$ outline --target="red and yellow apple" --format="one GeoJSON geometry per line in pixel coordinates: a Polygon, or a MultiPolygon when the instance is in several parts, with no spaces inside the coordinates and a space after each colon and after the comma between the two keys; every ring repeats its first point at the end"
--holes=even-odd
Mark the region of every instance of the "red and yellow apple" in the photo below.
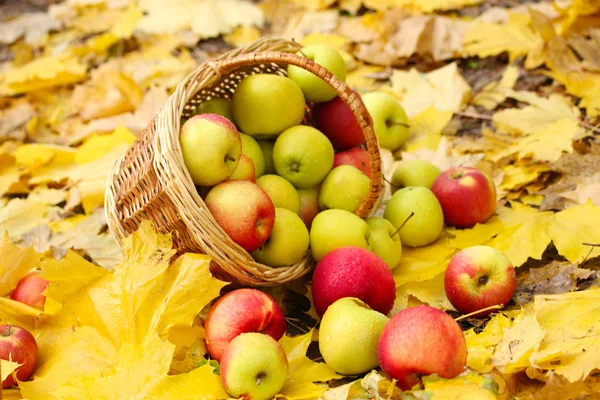
{"type": "MultiPolygon", "coordinates": [[[[35,368],[37,362],[38,352],[38,346],[36,340],[30,332],[23,328],[18,326],[8,324],[0,325],[0,359],[13,361],[22,364],[16,370],[16,375],[19,381],[26,381],[31,375],[35,368]]],[[[2,383],[2,388],[8,388],[16,383],[12,375],[9,375],[2,383]]]]}
{"type": "Polygon", "coordinates": [[[494,183],[487,174],[477,168],[469,167],[456,167],[448,170],[439,175],[434,182],[431,189],[441,204],[446,222],[450,225],[461,228],[471,227],[478,223],[483,223],[494,214],[496,207],[496,189],[494,183]]]}
{"type": "Polygon", "coordinates": [[[231,102],[227,99],[218,97],[214,97],[210,99],[205,101],[204,101],[198,105],[194,111],[194,114],[207,114],[207,113],[220,115],[226,118],[232,122],[234,122],[234,119],[231,107],[231,102]]]}
{"type": "Polygon", "coordinates": [[[284,316],[280,308],[272,297],[260,290],[248,288],[241,288],[228,293],[221,297],[210,309],[204,325],[206,332],[206,341],[208,353],[216,360],[220,361],[226,348],[233,339],[242,333],[251,332],[259,332],[270,336],[276,340],[280,339],[286,331],[286,324],[284,316]]]}
{"type": "Polygon", "coordinates": [[[313,274],[312,285],[312,293],[315,310],[319,316],[323,315],[329,306],[339,299],[346,297],[355,297],[363,301],[373,309],[385,315],[391,311],[395,300],[396,294],[394,279],[390,270],[383,260],[370,251],[358,247],[348,246],[332,251],[319,261],[313,274]]]}
{"type": "Polygon", "coordinates": [[[242,148],[241,150],[243,154],[249,157],[253,164],[255,169],[255,174],[257,179],[265,173],[265,160],[263,152],[259,144],[256,139],[249,135],[242,133],[240,133],[241,140],[242,144],[242,148]]]}
{"type": "Polygon", "coordinates": [[[390,377],[397,380],[399,387],[404,390],[409,390],[415,385],[420,384],[420,377],[437,373],[440,377],[449,379],[458,375],[464,371],[467,358],[467,346],[461,328],[452,317],[440,310],[429,306],[418,306],[405,309],[394,315],[386,325],[380,337],[377,348],[377,353],[379,364],[384,372],[390,377]]]}
{"type": "Polygon", "coordinates": [[[215,220],[229,236],[233,241],[249,252],[256,250],[267,240],[273,228],[275,216],[275,208],[273,202],[265,192],[254,183],[246,180],[231,180],[219,184],[213,187],[206,196],[205,203],[215,220]]]}
{"type": "Polygon", "coordinates": [[[46,299],[44,292],[48,286],[49,282],[41,277],[39,272],[35,271],[28,274],[19,280],[15,289],[11,292],[10,297],[13,300],[21,302],[38,309],[44,310],[44,307],[46,299]]]}
{"type": "Polygon", "coordinates": [[[336,153],[334,157],[334,161],[333,168],[334,168],[340,165],[349,165],[353,166],[358,169],[362,172],[368,177],[370,177],[370,157],[368,151],[360,147],[356,147],[351,149],[344,151],[336,153]]]}
{"type": "Polygon", "coordinates": [[[367,250],[371,250],[370,235],[370,228],[366,222],[354,213],[345,210],[335,209],[330,209],[319,212],[313,220],[310,231],[310,247],[314,260],[319,261],[329,253],[341,247],[350,246],[360,247],[367,250]]]}
{"type": "MultiPolygon", "coordinates": [[[[448,265],[444,275],[444,283],[446,295],[451,304],[459,311],[465,315],[494,305],[506,305],[512,297],[515,291],[517,283],[515,270],[511,262],[503,252],[488,246],[473,246],[464,249],[453,256],[448,265]]],[[[489,310],[473,315],[481,318],[489,314],[494,310],[489,310]]]]}
{"type": "Polygon", "coordinates": [[[370,187],[370,179],[363,173],[356,168],[350,165],[340,165],[329,172],[323,181],[319,193],[319,206],[321,210],[332,209],[340,209],[352,212],[356,211],[364,201],[369,193],[370,187]]]}
{"type": "Polygon", "coordinates": [[[247,180],[251,182],[255,182],[255,177],[256,177],[254,164],[250,158],[244,154],[241,154],[240,157],[239,162],[237,167],[233,173],[227,180],[247,180]]]}
{"type": "Polygon", "coordinates": [[[285,208],[297,214],[300,214],[301,202],[298,192],[292,184],[282,177],[274,174],[267,174],[260,177],[256,180],[256,184],[267,193],[267,194],[271,199],[276,207],[285,208]]]}
{"type": "MultiPolygon", "coordinates": [[[[338,96],[328,102],[315,104],[312,110],[312,115],[314,119],[316,127],[328,137],[336,150],[347,150],[362,145],[365,141],[364,134],[358,121],[348,104],[338,96]]],[[[348,100],[351,102],[360,98],[359,92],[354,91],[348,100]]]]}
{"type": "Polygon", "coordinates": [[[312,222],[318,213],[321,211],[318,200],[320,187],[316,186],[311,188],[305,189],[298,189],[297,191],[300,198],[300,216],[303,221],[308,229],[311,230],[312,222]]]}

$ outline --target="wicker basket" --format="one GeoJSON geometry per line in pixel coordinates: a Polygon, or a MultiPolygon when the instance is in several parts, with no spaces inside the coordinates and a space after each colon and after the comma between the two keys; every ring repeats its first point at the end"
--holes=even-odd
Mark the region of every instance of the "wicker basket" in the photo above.
{"type": "MultiPolygon", "coordinates": [[[[278,39],[263,38],[247,46],[229,51],[217,59],[205,61],[179,84],[159,112],[115,166],[108,179],[105,203],[108,226],[119,242],[136,230],[143,219],[152,220],[158,231],[172,234],[174,245],[179,252],[205,253],[214,258],[210,269],[221,278],[243,286],[268,286],[288,282],[308,273],[315,263],[309,252],[299,263],[291,266],[275,268],[255,262],[249,253],[232,241],[216,222],[198,193],[184,164],[179,141],[180,122],[190,116],[199,103],[216,96],[230,98],[240,80],[251,74],[264,73],[285,75],[287,65],[291,64],[305,69],[320,77],[337,90],[339,96],[349,105],[363,130],[370,158],[371,176],[370,193],[356,212],[362,219],[368,216],[378,199],[382,183],[380,157],[371,119],[363,104],[347,86],[324,68],[297,54],[299,47],[296,43],[278,39]]],[[[308,116],[303,123],[311,123],[308,116]]],[[[310,103],[307,108],[310,115],[310,103]]]]}

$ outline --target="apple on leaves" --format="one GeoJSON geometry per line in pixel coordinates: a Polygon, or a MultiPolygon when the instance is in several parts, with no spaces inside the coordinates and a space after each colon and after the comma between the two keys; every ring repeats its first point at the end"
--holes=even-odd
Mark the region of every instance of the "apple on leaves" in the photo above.
{"type": "Polygon", "coordinates": [[[44,293],[50,282],[41,277],[37,270],[26,275],[20,279],[15,288],[10,295],[10,299],[21,302],[37,309],[44,310],[44,307],[46,299],[44,293]]]}
{"type": "MultiPolygon", "coordinates": [[[[34,370],[37,362],[38,354],[38,346],[36,341],[32,334],[24,328],[15,325],[3,324],[0,327],[0,359],[7,360],[11,360],[20,364],[16,371],[17,378],[21,381],[25,381],[30,377],[34,370]]],[[[2,388],[8,388],[16,383],[12,375],[9,375],[2,383],[2,388]]]]}

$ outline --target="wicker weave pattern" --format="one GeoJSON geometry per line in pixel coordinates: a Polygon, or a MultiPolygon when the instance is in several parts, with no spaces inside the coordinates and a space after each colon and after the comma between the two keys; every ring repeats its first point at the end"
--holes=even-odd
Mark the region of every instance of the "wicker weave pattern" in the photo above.
{"type": "Polygon", "coordinates": [[[217,59],[206,61],[180,83],[153,120],[126,153],[115,165],[107,183],[105,206],[109,228],[120,242],[128,235],[135,231],[142,219],[151,219],[159,231],[172,234],[175,247],[181,252],[206,253],[213,258],[212,272],[224,279],[246,286],[268,286],[291,281],[307,273],[315,263],[309,252],[298,264],[287,267],[274,268],[255,262],[247,252],[232,241],[216,222],[198,193],[183,162],[179,140],[180,123],[191,115],[198,104],[213,97],[230,98],[238,83],[247,75],[259,73],[272,73],[286,76],[287,64],[296,65],[313,73],[329,83],[351,108],[364,133],[371,163],[371,183],[369,195],[355,213],[363,218],[367,216],[378,199],[381,187],[381,173],[379,153],[371,119],[360,100],[347,86],[324,68],[305,58],[295,54],[299,48],[298,44],[284,40],[264,38],[244,47],[230,51],[217,59]]]}

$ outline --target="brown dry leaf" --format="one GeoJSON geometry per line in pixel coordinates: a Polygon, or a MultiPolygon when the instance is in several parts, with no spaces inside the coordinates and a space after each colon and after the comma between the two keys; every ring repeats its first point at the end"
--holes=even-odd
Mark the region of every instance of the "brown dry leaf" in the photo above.
{"type": "Polygon", "coordinates": [[[29,13],[23,14],[9,21],[0,22],[0,43],[7,44],[11,44],[23,37],[25,43],[35,45],[39,43],[50,30],[58,30],[62,24],[48,13],[42,12],[29,13]]]}
{"type": "Polygon", "coordinates": [[[490,111],[495,109],[498,105],[506,100],[507,96],[506,89],[512,89],[517,81],[519,74],[518,67],[511,65],[506,68],[500,80],[492,82],[484,86],[482,90],[476,93],[471,102],[471,104],[481,106],[490,111]]]}
{"type": "Polygon", "coordinates": [[[581,184],[583,183],[578,184],[574,190],[561,193],[561,196],[572,200],[579,204],[583,204],[589,201],[596,206],[600,206],[600,182],[600,174],[593,179],[593,183],[581,184]]]}
{"type": "Polygon", "coordinates": [[[301,13],[292,15],[289,20],[283,31],[278,33],[280,36],[289,40],[294,40],[301,43],[304,39],[304,36],[315,32],[328,33],[332,33],[338,25],[340,17],[336,11],[331,10],[329,11],[318,11],[301,13]]]}
{"type": "Polygon", "coordinates": [[[35,111],[29,102],[23,101],[14,102],[11,107],[0,111],[0,141],[8,140],[12,139],[22,141],[25,139],[25,125],[35,116],[35,111]]]}

